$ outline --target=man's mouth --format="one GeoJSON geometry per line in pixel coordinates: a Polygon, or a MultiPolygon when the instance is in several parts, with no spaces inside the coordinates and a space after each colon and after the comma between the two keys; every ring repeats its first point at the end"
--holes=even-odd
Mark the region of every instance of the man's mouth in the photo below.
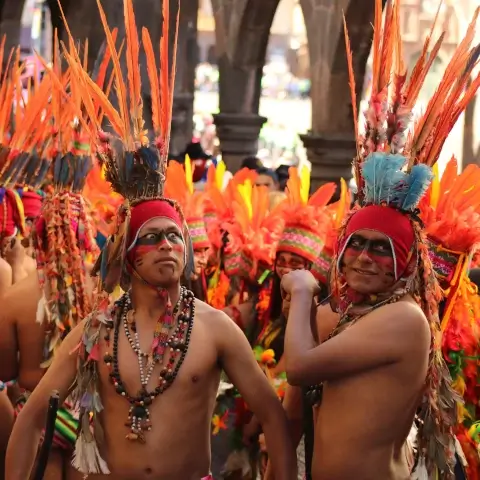
{"type": "Polygon", "coordinates": [[[352,269],[357,273],[361,275],[365,275],[370,276],[376,275],[376,273],[371,271],[357,268],[352,269]]]}
{"type": "Polygon", "coordinates": [[[176,259],[168,257],[169,258],[162,258],[155,261],[155,264],[171,264],[176,265],[177,262],[176,259]]]}

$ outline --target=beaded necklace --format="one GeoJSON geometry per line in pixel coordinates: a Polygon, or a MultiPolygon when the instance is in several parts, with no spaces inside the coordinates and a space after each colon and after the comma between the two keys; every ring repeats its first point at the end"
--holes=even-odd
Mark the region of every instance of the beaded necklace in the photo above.
{"type": "MultiPolygon", "coordinates": [[[[130,405],[126,426],[130,428],[130,432],[125,436],[129,440],[145,443],[144,431],[150,431],[152,427],[149,408],[155,398],[166,391],[170,387],[177,376],[188,349],[195,312],[194,294],[182,286],[179,299],[173,312],[168,302],[166,312],[157,322],[151,347],[148,353],[142,352],[137,333],[134,313],[129,293],[124,294],[117,304],[117,323],[114,327],[113,349],[111,354],[107,351],[104,357],[104,361],[109,369],[109,375],[117,393],[127,399],[130,405]],[[118,344],[120,328],[122,324],[128,341],[138,360],[140,374],[141,388],[137,395],[133,396],[128,393],[120,375],[118,359],[118,344]],[[154,369],[158,363],[163,366],[160,372],[157,387],[151,392],[146,389],[154,369]],[[178,322],[176,328],[173,328],[178,310],[178,322]]],[[[109,348],[109,337],[113,322],[107,328],[105,339],[109,348]]]]}

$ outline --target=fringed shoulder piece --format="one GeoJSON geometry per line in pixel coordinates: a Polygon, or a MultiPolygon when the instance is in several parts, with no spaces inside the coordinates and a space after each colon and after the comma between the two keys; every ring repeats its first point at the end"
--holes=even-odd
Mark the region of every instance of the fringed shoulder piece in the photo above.
{"type": "Polygon", "coordinates": [[[480,439],[476,433],[480,420],[477,410],[480,384],[477,373],[478,361],[480,357],[480,302],[476,286],[471,283],[468,277],[469,266],[480,245],[480,168],[476,165],[468,165],[461,174],[457,174],[458,168],[456,158],[451,158],[440,180],[438,173],[438,169],[434,167],[435,177],[430,188],[420,204],[420,215],[424,223],[429,242],[429,254],[445,298],[441,320],[442,342],[442,350],[453,380],[453,386],[463,401],[457,402],[458,416],[456,435],[466,455],[468,474],[474,476],[480,469],[480,455],[474,452],[480,448],[480,439]]]}
{"type": "MultiPolygon", "coordinates": [[[[95,232],[90,214],[90,210],[81,193],[87,176],[92,166],[92,147],[90,143],[90,122],[83,116],[82,109],[84,103],[81,98],[81,90],[76,78],[68,71],[61,75],[55,61],[51,69],[47,68],[45,78],[49,79],[47,95],[41,97],[43,105],[37,100],[33,104],[37,111],[49,111],[47,118],[49,128],[44,128],[44,152],[42,156],[51,166],[50,173],[52,187],[44,200],[41,213],[34,232],[34,244],[36,252],[37,268],[40,286],[44,292],[38,310],[38,321],[46,324],[46,333],[44,351],[45,359],[43,366],[48,367],[65,336],[92,310],[86,284],[87,271],[86,264],[88,260],[92,261],[99,253],[95,240],[95,232]]],[[[42,92],[41,85],[36,92],[42,92]]]]}

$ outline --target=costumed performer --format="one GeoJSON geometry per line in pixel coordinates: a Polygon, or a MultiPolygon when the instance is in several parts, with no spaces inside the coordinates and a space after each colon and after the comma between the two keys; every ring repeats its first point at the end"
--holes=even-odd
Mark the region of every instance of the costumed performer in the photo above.
{"type": "MultiPolygon", "coordinates": [[[[103,292],[93,313],[67,336],[51,366],[17,419],[7,454],[7,477],[13,480],[27,478],[34,461],[34,450],[40,437],[40,430],[46,411],[49,392],[57,389],[63,401],[75,380],[74,395],[80,407],[80,427],[73,464],[78,470],[95,478],[110,473],[114,480],[144,477],[197,479],[210,477],[210,425],[221,369],[226,371],[262,422],[270,448],[276,476],[280,479],[293,479],[295,475],[294,452],[287,437],[286,422],[281,406],[256,362],[242,333],[226,315],[195,299],[192,293],[180,285],[181,274],[192,272],[191,242],[181,210],[173,201],[163,196],[172,111],[175,63],[169,75],[169,2],[163,2],[162,16],[164,20],[160,45],[160,74],[158,79],[151,39],[147,29],[142,29],[142,42],[149,72],[155,143],[150,142],[144,129],[139,64],[140,47],[131,0],[124,0],[129,103],[127,107],[127,85],[122,75],[118,53],[100,3],[99,8],[113,62],[118,111],[83,69],[78,58],[66,53],[73,74],[81,78],[90,91],[81,98],[100,103],[116,134],[100,133],[99,155],[105,166],[106,178],[125,199],[117,215],[117,230],[108,240],[97,264],[103,292]],[[125,293],[116,303],[110,303],[108,295],[120,283],[125,293]]],[[[174,24],[178,33],[178,12],[174,24]]]]}
{"type": "MultiPolygon", "coordinates": [[[[24,280],[14,285],[6,294],[1,314],[0,327],[1,335],[0,346],[1,380],[16,378],[24,392],[15,402],[15,413],[20,416],[32,393],[51,364],[66,336],[91,311],[93,287],[90,271],[99,252],[95,242],[95,232],[88,205],[81,193],[88,173],[92,166],[92,156],[87,122],[81,118],[81,91],[68,70],[61,78],[55,80],[54,73],[46,72],[34,96],[30,96],[29,108],[35,106],[38,116],[31,115],[31,132],[25,131],[25,135],[42,130],[46,136],[42,139],[45,146],[42,158],[47,159],[51,169],[51,188],[44,201],[41,213],[34,227],[32,237],[36,255],[37,271],[28,275],[24,280]],[[67,87],[71,95],[65,94],[67,87]]],[[[66,401],[58,411],[53,440],[53,447],[47,468],[49,478],[62,478],[62,472],[68,470],[77,435],[78,426],[78,412],[73,411],[71,401],[66,401]]],[[[19,168],[20,157],[13,157],[11,168],[19,168]]],[[[22,453],[22,444],[13,443],[13,447],[22,453]]]]}
{"type": "MultiPolygon", "coordinates": [[[[318,384],[311,391],[311,399],[318,407],[312,475],[315,479],[350,478],[452,478],[455,461],[456,394],[452,388],[451,377],[441,353],[440,328],[438,309],[441,292],[429,257],[425,234],[416,210],[433,177],[431,167],[437,160],[449,131],[474,94],[480,82],[467,83],[480,51],[478,47],[470,48],[474,35],[475,18],[449,64],[435,96],[430,101],[426,111],[414,124],[412,133],[407,137],[406,133],[421,86],[440,46],[442,35],[429,54],[430,35],[408,82],[401,58],[401,39],[398,14],[399,2],[388,2],[383,22],[381,4],[377,1],[374,21],[372,93],[366,115],[366,133],[358,141],[354,166],[360,205],[349,217],[339,238],[335,262],[331,274],[331,309],[339,314],[340,320],[326,341],[316,347],[306,318],[316,310],[313,298],[318,289],[315,279],[308,271],[292,272],[283,277],[281,286],[290,305],[285,346],[287,376],[289,383],[296,385],[318,384]],[[416,460],[409,456],[406,440],[417,410],[420,423],[418,434],[418,454],[416,460]]],[[[356,107],[354,78],[348,38],[346,33],[347,54],[352,94],[352,106],[356,107]]]]}

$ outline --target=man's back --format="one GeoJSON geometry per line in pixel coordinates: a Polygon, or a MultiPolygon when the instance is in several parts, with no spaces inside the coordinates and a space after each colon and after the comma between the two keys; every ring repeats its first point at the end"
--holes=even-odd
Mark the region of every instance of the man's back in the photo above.
{"type": "MultiPolygon", "coordinates": [[[[313,467],[313,479],[318,480],[347,480],[353,478],[360,480],[380,479],[385,480],[402,480],[410,477],[403,445],[412,425],[416,409],[421,398],[427,371],[430,342],[428,325],[422,311],[407,296],[405,300],[377,309],[376,314],[384,313],[386,322],[404,321],[407,315],[413,328],[408,338],[397,339],[404,345],[402,357],[399,361],[326,382],[324,388],[323,398],[317,417],[315,433],[315,449],[313,467]]],[[[359,336],[370,334],[362,323],[370,321],[368,314],[351,327],[359,336]]],[[[363,355],[363,351],[353,352],[346,351],[345,355],[363,355]]]]}

